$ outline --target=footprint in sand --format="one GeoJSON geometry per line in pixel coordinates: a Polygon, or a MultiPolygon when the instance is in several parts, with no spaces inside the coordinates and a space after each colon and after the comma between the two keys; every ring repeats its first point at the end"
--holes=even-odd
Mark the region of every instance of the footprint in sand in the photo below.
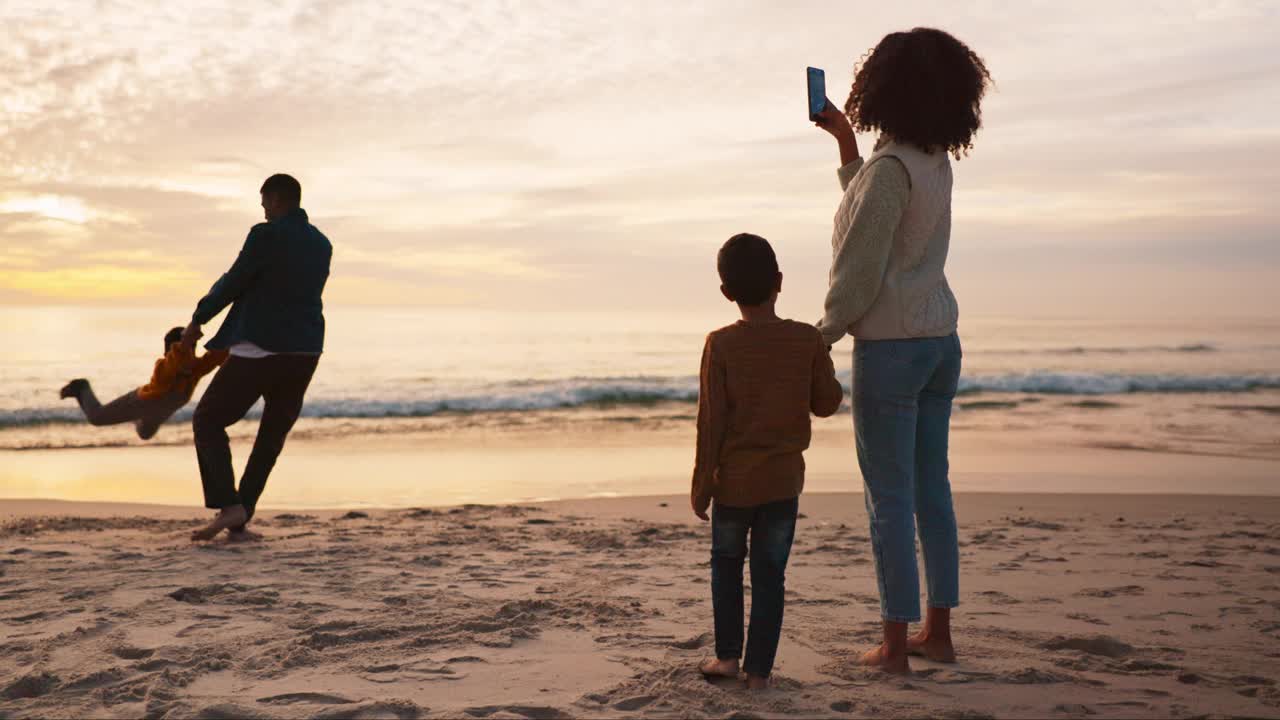
{"type": "Polygon", "coordinates": [[[1005,519],[1011,524],[1016,527],[1050,531],[1060,531],[1067,528],[1063,525],[1058,523],[1036,520],[1031,518],[1019,517],[1005,519]]]}
{"type": "Polygon", "coordinates": [[[142,553],[134,552],[117,552],[107,556],[107,560],[118,561],[127,561],[144,559],[145,557],[142,553]]]}
{"type": "Polygon", "coordinates": [[[999,605],[1006,605],[1019,604],[1023,601],[999,591],[981,591],[975,594],[982,596],[994,604],[999,605]]]}
{"type": "Polygon", "coordinates": [[[62,686],[59,690],[66,691],[83,691],[117,684],[129,675],[123,668],[115,667],[102,670],[94,671],[74,679],[62,686]]]}
{"type": "MultiPolygon", "coordinates": [[[[204,720],[234,720],[261,715],[259,711],[233,703],[220,703],[205,707],[193,712],[174,712],[177,708],[163,714],[164,716],[175,715],[195,717],[204,720]]],[[[148,716],[154,716],[154,712],[149,712],[148,716]]]]}
{"type": "Polygon", "coordinates": [[[1195,617],[1190,613],[1175,611],[1161,611],[1163,612],[1135,615],[1129,615],[1125,616],[1125,620],[1136,621],[1160,621],[1170,617],[1195,617]]]}
{"type": "Polygon", "coordinates": [[[640,695],[627,698],[613,704],[614,709],[622,711],[635,711],[647,706],[658,698],[653,695],[640,695]]]}
{"type": "Polygon", "coordinates": [[[37,551],[35,554],[41,557],[48,558],[57,558],[68,557],[72,554],[66,551],[56,550],[49,551],[37,551]]]}
{"type": "Polygon", "coordinates": [[[4,619],[8,622],[19,624],[26,624],[36,620],[43,619],[50,616],[50,613],[45,611],[38,611],[36,612],[19,616],[14,616],[4,619]]]}
{"type": "Polygon", "coordinates": [[[1127,585],[1108,588],[1086,588],[1074,594],[1081,597],[1110,598],[1120,596],[1140,596],[1145,594],[1146,590],[1143,586],[1133,585],[1127,585]]]}
{"type": "Polygon", "coordinates": [[[1111,658],[1124,657],[1134,652],[1134,647],[1104,634],[1090,637],[1064,637],[1060,636],[1042,644],[1040,648],[1057,651],[1066,650],[1073,650],[1093,655],[1098,655],[1111,658]]]}
{"type": "Polygon", "coordinates": [[[968,542],[960,541],[959,546],[963,547],[969,545],[992,545],[1002,543],[1006,541],[1007,537],[1004,533],[993,530],[984,530],[976,533],[969,538],[968,542]]]}
{"type": "Polygon", "coordinates": [[[1174,566],[1183,567],[1189,567],[1210,568],[1214,569],[1221,568],[1239,568],[1240,566],[1236,564],[1222,562],[1210,559],[1195,559],[1197,560],[1183,561],[1172,563],[1174,566]]]}
{"type": "Polygon", "coordinates": [[[1231,615],[1252,615],[1257,613],[1253,608],[1241,606],[1225,606],[1219,608],[1219,618],[1221,619],[1231,615]]]}
{"type": "Polygon", "coordinates": [[[277,705],[283,705],[299,703],[306,703],[330,705],[338,705],[353,704],[359,701],[336,695],[321,693],[298,692],[300,693],[288,693],[270,696],[256,699],[258,703],[277,705]]]}
{"type": "Polygon", "coordinates": [[[156,651],[153,649],[140,648],[127,645],[122,645],[111,648],[110,652],[117,657],[126,660],[140,660],[148,658],[156,651]]]}
{"type": "Polygon", "coordinates": [[[1098,713],[1088,705],[1073,703],[1059,704],[1053,708],[1053,713],[1075,716],[1086,716],[1095,715],[1098,713]]]}
{"type": "Polygon", "coordinates": [[[1025,668],[1020,670],[1001,675],[999,681],[1007,683],[1023,685],[1036,685],[1045,684],[1068,683],[1101,684],[1100,681],[1091,681],[1080,677],[1034,668],[1025,668]]]}
{"type": "Polygon", "coordinates": [[[1105,626],[1109,625],[1109,623],[1097,617],[1083,613],[1068,613],[1066,616],[1067,618],[1084,622],[1096,625],[1105,626]]]}
{"type": "MultiPolygon", "coordinates": [[[[428,709],[406,700],[391,700],[361,703],[334,708],[322,711],[312,716],[312,720],[383,720],[389,718],[400,720],[414,720],[427,714],[428,709]]],[[[251,717],[254,713],[250,713],[239,717],[251,717]]]]}
{"type": "Polygon", "coordinates": [[[502,705],[500,706],[479,706],[465,709],[463,713],[470,717],[485,718],[500,712],[519,716],[533,720],[558,720],[572,717],[557,708],[542,706],[502,705]]]}
{"type": "Polygon", "coordinates": [[[714,637],[712,633],[707,632],[688,638],[688,639],[672,643],[671,647],[679,649],[692,650],[709,646],[714,641],[714,637]]]}
{"type": "Polygon", "coordinates": [[[1045,563],[1052,563],[1067,562],[1066,557],[1056,556],[1045,556],[1035,552],[1026,552],[1014,558],[1011,562],[1018,563],[1022,562],[1045,563]]]}
{"type": "Polygon", "coordinates": [[[1162,662],[1137,658],[1133,658],[1123,663],[1117,670],[1125,673],[1151,675],[1152,674],[1162,674],[1180,671],[1178,666],[1162,662]]]}
{"type": "Polygon", "coordinates": [[[1110,708],[1138,710],[1149,710],[1152,704],[1141,701],[1133,700],[1125,700],[1123,701],[1111,701],[1098,703],[1100,706],[1110,708]]]}
{"type": "Polygon", "coordinates": [[[47,672],[35,672],[23,676],[13,681],[0,691],[0,697],[11,700],[40,697],[49,693],[59,686],[60,680],[57,676],[47,672]]]}

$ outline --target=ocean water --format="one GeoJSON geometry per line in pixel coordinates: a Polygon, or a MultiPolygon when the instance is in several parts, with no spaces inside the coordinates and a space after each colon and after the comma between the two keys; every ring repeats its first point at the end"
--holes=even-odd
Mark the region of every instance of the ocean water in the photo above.
{"type": "MultiPolygon", "coordinates": [[[[480,422],[536,424],[547,419],[660,416],[691,423],[697,396],[697,370],[705,332],[735,319],[725,312],[671,316],[597,313],[531,314],[432,309],[330,309],[327,348],[310,390],[299,429],[323,426],[344,434],[406,432],[480,422]]],[[[956,428],[1015,432],[1056,426],[1085,431],[1096,445],[1271,458],[1280,457],[1280,320],[1170,322],[965,316],[961,325],[965,367],[955,415],[956,428]]],[[[72,377],[88,377],[103,402],[146,382],[167,328],[184,323],[187,309],[21,308],[0,308],[0,452],[139,444],[127,428],[91,428],[84,424],[73,401],[59,400],[57,390],[72,377]]],[[[158,443],[190,441],[182,426],[190,418],[193,402],[157,438],[158,443]]],[[[848,388],[851,341],[845,339],[834,350],[839,375],[848,388]]]]}

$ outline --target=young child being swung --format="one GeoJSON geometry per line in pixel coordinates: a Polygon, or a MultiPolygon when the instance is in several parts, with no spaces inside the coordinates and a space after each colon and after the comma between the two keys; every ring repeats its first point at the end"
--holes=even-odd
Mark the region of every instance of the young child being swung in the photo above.
{"type": "Polygon", "coordinates": [[[165,354],[155,362],[152,376],[149,382],[104,405],[100,403],[86,379],[75,379],[66,384],[59,393],[62,398],[76,398],[89,423],[96,426],[133,422],[140,438],[146,440],[154,436],[160,426],[189,401],[199,380],[222,364],[227,356],[227,351],[209,351],[198,358],[180,342],[183,328],[174,327],[164,336],[165,354]]]}

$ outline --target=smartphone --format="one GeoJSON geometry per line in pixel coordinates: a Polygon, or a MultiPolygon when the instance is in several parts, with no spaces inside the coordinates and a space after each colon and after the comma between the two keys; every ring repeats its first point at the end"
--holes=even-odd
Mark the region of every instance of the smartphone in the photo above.
{"type": "Polygon", "coordinates": [[[825,80],[825,71],[819,68],[807,67],[808,102],[809,121],[815,121],[826,105],[825,80]]]}

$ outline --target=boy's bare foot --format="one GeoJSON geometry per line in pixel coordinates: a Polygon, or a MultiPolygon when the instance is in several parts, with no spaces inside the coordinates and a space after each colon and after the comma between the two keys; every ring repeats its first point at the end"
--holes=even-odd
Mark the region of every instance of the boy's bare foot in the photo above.
{"type": "Polygon", "coordinates": [[[60,391],[60,399],[74,398],[78,398],[84,386],[89,383],[86,379],[79,378],[69,381],[60,391]]]}
{"type": "Polygon", "coordinates": [[[244,508],[239,505],[230,507],[221,509],[211,523],[205,527],[192,532],[190,540],[197,542],[211,540],[224,529],[228,529],[242,525],[248,520],[244,508]]]}
{"type": "Polygon", "coordinates": [[[235,530],[233,529],[228,531],[228,542],[254,542],[264,540],[262,534],[246,529],[235,530]]]}
{"type": "Polygon", "coordinates": [[[905,651],[899,654],[890,654],[884,644],[866,653],[859,659],[858,664],[863,666],[875,668],[888,673],[902,675],[907,675],[911,672],[905,651]]]}
{"type": "Polygon", "coordinates": [[[761,690],[766,689],[770,686],[770,681],[768,677],[764,677],[748,673],[746,676],[746,686],[748,690],[761,690]]]}
{"type": "Polygon", "coordinates": [[[698,670],[707,678],[716,677],[737,678],[739,674],[739,668],[738,661],[733,659],[722,660],[714,658],[707,658],[699,664],[698,670]]]}
{"type": "Polygon", "coordinates": [[[922,630],[908,639],[908,654],[922,657],[937,662],[950,664],[956,662],[956,657],[953,645],[949,637],[945,638],[932,635],[926,630],[922,630]]]}

